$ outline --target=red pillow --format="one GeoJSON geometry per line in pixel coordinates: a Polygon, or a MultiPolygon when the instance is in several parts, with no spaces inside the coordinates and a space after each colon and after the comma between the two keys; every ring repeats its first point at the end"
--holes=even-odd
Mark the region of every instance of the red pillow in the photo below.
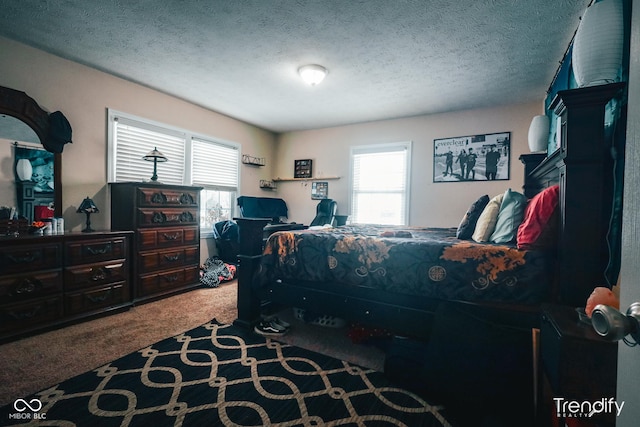
{"type": "Polygon", "coordinates": [[[532,198],[529,202],[525,211],[525,216],[523,221],[518,228],[517,237],[517,246],[521,249],[527,249],[545,246],[542,241],[543,240],[548,243],[547,239],[540,239],[544,235],[549,235],[548,231],[555,228],[555,223],[557,218],[554,214],[557,208],[559,199],[559,186],[555,185],[544,190],[532,198]]]}

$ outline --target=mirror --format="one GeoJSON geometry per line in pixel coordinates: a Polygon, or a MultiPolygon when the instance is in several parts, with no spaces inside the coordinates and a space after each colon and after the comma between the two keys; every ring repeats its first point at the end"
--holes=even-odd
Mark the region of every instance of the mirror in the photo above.
{"type": "MultiPolygon", "coordinates": [[[[35,189],[35,194],[43,197],[33,199],[34,205],[45,205],[52,201],[54,205],[54,216],[62,216],[61,154],[42,151],[42,143],[49,133],[49,114],[38,105],[36,101],[23,92],[0,86],[0,138],[3,144],[9,145],[0,148],[0,166],[2,170],[0,188],[8,188],[14,191],[10,200],[6,201],[4,193],[0,193],[0,205],[15,206],[16,200],[20,200],[18,191],[32,192],[32,185],[35,189]],[[31,169],[31,173],[36,179],[30,179],[30,185],[26,186],[18,179],[14,177],[14,169],[16,162],[16,150],[23,152],[22,157],[34,156],[38,159],[31,159],[28,166],[35,165],[31,169]],[[28,150],[37,146],[38,150],[28,150]],[[10,158],[7,159],[6,153],[10,153],[10,158]]],[[[29,216],[22,212],[18,212],[22,215],[29,216]]],[[[19,211],[21,206],[16,206],[19,211]]]]}

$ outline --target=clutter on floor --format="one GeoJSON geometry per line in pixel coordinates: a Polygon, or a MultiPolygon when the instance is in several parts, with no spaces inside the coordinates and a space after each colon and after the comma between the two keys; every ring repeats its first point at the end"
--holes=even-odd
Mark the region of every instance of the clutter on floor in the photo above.
{"type": "Polygon", "coordinates": [[[217,257],[209,257],[200,269],[200,281],[204,286],[211,287],[218,287],[221,283],[235,279],[236,271],[236,266],[232,264],[224,262],[223,260],[217,257]]]}

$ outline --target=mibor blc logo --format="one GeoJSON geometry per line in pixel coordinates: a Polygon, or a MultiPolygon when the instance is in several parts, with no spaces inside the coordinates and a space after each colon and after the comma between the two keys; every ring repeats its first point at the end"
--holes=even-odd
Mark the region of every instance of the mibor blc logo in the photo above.
{"type": "Polygon", "coordinates": [[[46,419],[46,413],[42,413],[38,412],[42,409],[42,402],[38,399],[35,398],[28,401],[24,399],[18,399],[13,403],[14,408],[17,412],[9,414],[9,419],[25,419],[42,420],[46,419]]]}

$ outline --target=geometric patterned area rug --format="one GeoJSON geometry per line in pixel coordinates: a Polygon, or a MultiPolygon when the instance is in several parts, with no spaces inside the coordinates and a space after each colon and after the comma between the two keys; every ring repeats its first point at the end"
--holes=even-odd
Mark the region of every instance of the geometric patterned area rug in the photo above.
{"type": "Polygon", "coordinates": [[[361,426],[385,425],[414,426],[450,426],[438,407],[431,405],[415,394],[391,385],[382,373],[360,367],[311,351],[277,342],[236,326],[220,324],[214,320],[188,332],[166,339],[28,397],[16,401],[0,409],[0,425],[115,426],[286,426],[327,426],[338,425],[361,426]]]}

